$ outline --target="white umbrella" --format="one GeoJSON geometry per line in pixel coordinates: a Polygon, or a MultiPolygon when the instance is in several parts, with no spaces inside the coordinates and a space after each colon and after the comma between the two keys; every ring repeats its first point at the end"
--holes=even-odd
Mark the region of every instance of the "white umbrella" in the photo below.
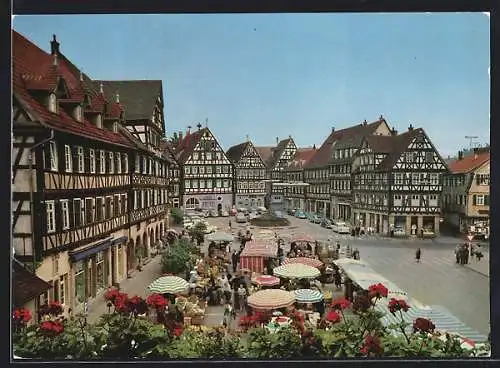
{"type": "Polygon", "coordinates": [[[228,234],[224,232],[217,231],[213,233],[206,236],[207,241],[222,242],[230,242],[234,240],[234,236],[230,234],[228,234]]]}
{"type": "Polygon", "coordinates": [[[300,303],[315,303],[319,302],[323,299],[323,295],[320,291],[311,289],[300,289],[293,291],[296,301],[300,303]]]}
{"type": "Polygon", "coordinates": [[[168,293],[169,294],[173,294],[180,293],[186,291],[189,287],[189,283],[185,280],[179,277],[175,276],[164,276],[157,279],[150,284],[148,288],[152,292],[162,294],[168,293]]]}

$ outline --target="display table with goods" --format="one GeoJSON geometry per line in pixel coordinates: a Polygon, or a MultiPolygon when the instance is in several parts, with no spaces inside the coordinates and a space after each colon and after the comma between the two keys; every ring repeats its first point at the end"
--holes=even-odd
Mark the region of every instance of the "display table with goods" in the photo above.
{"type": "Polygon", "coordinates": [[[206,302],[204,300],[200,300],[197,296],[193,295],[189,297],[183,297],[181,296],[176,298],[175,303],[180,312],[182,312],[184,316],[186,324],[197,325],[203,324],[207,306],[206,302]]]}

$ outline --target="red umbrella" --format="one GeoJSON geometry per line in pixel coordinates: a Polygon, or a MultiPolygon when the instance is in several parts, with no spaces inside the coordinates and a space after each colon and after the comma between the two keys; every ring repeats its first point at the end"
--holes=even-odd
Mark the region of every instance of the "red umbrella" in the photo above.
{"type": "Polygon", "coordinates": [[[280,279],[274,276],[268,275],[262,275],[257,277],[253,280],[257,285],[264,286],[275,286],[280,284],[280,279]]]}
{"type": "Polygon", "coordinates": [[[303,264],[317,268],[319,268],[323,266],[323,262],[319,260],[314,258],[302,257],[296,257],[292,258],[288,258],[283,261],[283,265],[293,263],[298,263],[303,264]]]}

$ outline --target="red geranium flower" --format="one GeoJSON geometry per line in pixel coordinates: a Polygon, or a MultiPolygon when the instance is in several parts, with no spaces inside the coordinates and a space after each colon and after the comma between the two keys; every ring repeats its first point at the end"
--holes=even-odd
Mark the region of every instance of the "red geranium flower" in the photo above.
{"type": "Polygon", "coordinates": [[[415,332],[419,331],[423,333],[427,333],[432,332],[435,330],[435,326],[430,320],[423,318],[418,318],[414,321],[413,326],[413,331],[415,332]]]}
{"type": "Polygon", "coordinates": [[[119,294],[120,296],[120,292],[118,289],[114,288],[109,288],[104,294],[105,301],[106,300],[111,302],[114,303],[115,299],[119,294]]]}
{"type": "Polygon", "coordinates": [[[357,295],[354,299],[353,306],[353,310],[355,313],[362,312],[366,312],[372,305],[373,304],[371,298],[370,298],[366,295],[360,294],[362,295],[357,295]]]}
{"type": "Polygon", "coordinates": [[[335,310],[344,310],[348,308],[351,304],[351,302],[345,298],[340,298],[333,301],[332,301],[330,306],[335,310]]]}
{"type": "Polygon", "coordinates": [[[128,295],[125,293],[120,293],[114,297],[114,305],[116,310],[122,313],[127,314],[131,312],[128,301],[128,295]]]}
{"type": "Polygon", "coordinates": [[[340,322],[341,318],[341,317],[337,312],[333,311],[329,311],[327,315],[326,316],[326,320],[331,323],[335,323],[340,322]]]}
{"type": "Polygon", "coordinates": [[[51,301],[48,306],[48,312],[50,315],[57,316],[63,313],[63,308],[60,302],[58,301],[51,301]]]}
{"type": "Polygon", "coordinates": [[[129,310],[135,314],[143,314],[147,312],[148,308],[147,304],[145,300],[138,296],[134,296],[134,297],[128,299],[126,303],[129,310]]]}
{"type": "Polygon", "coordinates": [[[394,314],[398,311],[403,310],[401,311],[407,312],[410,307],[406,302],[405,300],[400,300],[393,298],[392,297],[388,304],[388,308],[391,313],[394,314]]]}
{"type": "Polygon", "coordinates": [[[183,325],[179,325],[181,324],[177,325],[176,325],[173,330],[173,334],[176,336],[180,336],[183,332],[184,328],[183,325]]]}
{"type": "Polygon", "coordinates": [[[47,334],[52,335],[54,336],[59,334],[64,331],[64,326],[61,322],[57,321],[53,321],[49,320],[50,321],[45,321],[40,324],[40,330],[47,334]]]}
{"type": "Polygon", "coordinates": [[[379,283],[378,284],[370,285],[368,289],[370,297],[374,297],[379,298],[384,297],[385,299],[388,295],[388,290],[383,284],[379,283]]]}
{"type": "Polygon", "coordinates": [[[380,345],[380,341],[378,337],[377,336],[367,335],[365,338],[364,342],[359,351],[363,354],[374,353],[375,355],[379,355],[381,354],[383,350],[381,346],[380,345]]]}
{"type": "Polygon", "coordinates": [[[26,324],[30,321],[32,317],[31,312],[27,309],[22,307],[17,309],[13,312],[13,318],[15,322],[22,324],[26,324]]]}
{"type": "Polygon", "coordinates": [[[158,311],[164,311],[168,303],[167,301],[162,295],[154,293],[154,294],[149,295],[147,299],[147,304],[158,311]]]}

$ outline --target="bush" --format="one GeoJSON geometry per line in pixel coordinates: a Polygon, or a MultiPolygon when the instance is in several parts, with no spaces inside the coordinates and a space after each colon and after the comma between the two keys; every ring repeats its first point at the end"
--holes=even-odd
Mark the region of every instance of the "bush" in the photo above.
{"type": "Polygon", "coordinates": [[[193,252],[195,248],[193,244],[189,240],[182,238],[176,240],[173,244],[169,246],[162,256],[161,262],[162,272],[167,273],[180,274],[185,272],[191,269],[192,263],[193,252]]]}
{"type": "Polygon", "coordinates": [[[89,324],[84,316],[77,316],[65,321],[59,316],[61,308],[52,304],[43,310],[45,314],[41,323],[26,327],[32,314],[24,309],[17,309],[12,315],[14,331],[13,338],[14,354],[24,358],[96,360],[104,358],[118,360],[147,359],[182,359],[191,358],[206,359],[243,358],[271,359],[313,357],[325,359],[354,357],[363,358],[404,357],[432,358],[441,357],[453,358],[485,356],[489,353],[489,343],[485,342],[485,348],[464,349],[457,337],[448,334],[441,336],[431,321],[423,318],[418,318],[410,325],[404,321],[403,314],[410,308],[405,301],[392,299],[387,306],[394,316],[399,316],[400,322],[387,327],[382,326],[379,319],[383,314],[375,309],[376,303],[386,296],[387,289],[381,285],[372,285],[369,295],[360,296],[368,300],[350,302],[344,299],[333,300],[324,320],[320,320],[319,329],[313,330],[307,326],[304,316],[296,311],[287,312],[293,323],[287,328],[283,328],[274,334],[257,326],[262,321],[254,320],[244,332],[231,332],[223,328],[191,327],[185,329],[176,324],[163,313],[168,302],[158,295],[145,300],[136,296],[131,298],[117,290],[109,290],[105,295],[110,310],[96,324],[89,324]],[[146,317],[152,309],[157,311],[157,322],[152,321],[146,317]]]}
{"type": "Polygon", "coordinates": [[[207,228],[206,224],[202,222],[198,222],[192,227],[188,230],[189,235],[190,235],[192,240],[197,242],[198,246],[199,245],[204,242],[205,236],[205,232],[207,228]]]}
{"type": "Polygon", "coordinates": [[[178,225],[182,224],[183,220],[183,211],[179,208],[172,208],[170,212],[174,224],[178,225]]]}
{"type": "Polygon", "coordinates": [[[290,222],[285,218],[279,218],[270,214],[267,213],[258,218],[251,219],[250,221],[251,225],[261,227],[274,227],[289,226],[290,222]]]}

